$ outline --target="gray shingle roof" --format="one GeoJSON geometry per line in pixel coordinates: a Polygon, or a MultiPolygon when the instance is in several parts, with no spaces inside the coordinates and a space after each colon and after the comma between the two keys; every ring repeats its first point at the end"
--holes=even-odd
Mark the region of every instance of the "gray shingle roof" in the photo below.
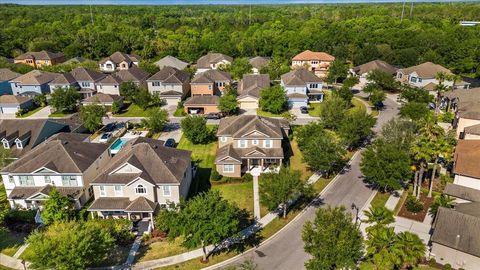
{"type": "Polygon", "coordinates": [[[308,83],[322,83],[322,80],[311,72],[303,68],[299,68],[291,71],[281,76],[281,79],[284,85],[289,86],[302,86],[307,84],[308,83]]]}
{"type": "Polygon", "coordinates": [[[163,141],[145,138],[137,138],[130,141],[121,149],[119,153],[114,156],[105,170],[94,179],[92,183],[112,184],[116,183],[121,184],[126,184],[139,177],[153,184],[180,184],[183,179],[185,172],[191,161],[190,154],[192,152],[163,146],[163,141]],[[142,171],[141,173],[135,173],[109,174],[125,163],[129,163],[142,171]]]}
{"type": "Polygon", "coordinates": [[[191,83],[194,84],[201,84],[210,83],[212,84],[216,82],[223,81],[231,81],[231,75],[227,72],[216,70],[209,70],[204,72],[203,72],[196,75],[193,79],[191,83]]]}
{"type": "Polygon", "coordinates": [[[0,68],[0,82],[3,81],[9,81],[20,76],[21,76],[21,74],[16,72],[11,71],[10,69],[4,68],[0,68]]]}
{"type": "Polygon", "coordinates": [[[33,58],[37,60],[50,60],[58,58],[64,57],[64,54],[62,53],[54,53],[43,50],[39,52],[28,52],[20,55],[15,58],[15,60],[33,59],[31,58],[33,58]]]}
{"type": "MultiPolygon", "coordinates": [[[[26,199],[38,193],[41,193],[48,196],[52,190],[53,186],[49,185],[44,186],[26,187],[16,186],[9,195],[8,199],[26,199]]],[[[56,188],[59,193],[72,199],[76,199],[80,198],[83,193],[83,187],[62,187],[58,186],[54,188],[56,188]]]]}
{"type": "Polygon", "coordinates": [[[355,73],[359,75],[364,74],[370,72],[374,70],[380,70],[387,73],[394,75],[398,69],[384,61],[380,60],[374,60],[355,67],[354,66],[353,70],[355,73]]]}
{"type": "Polygon", "coordinates": [[[89,103],[99,102],[100,103],[111,103],[117,101],[119,101],[123,99],[124,98],[118,95],[114,95],[101,93],[94,94],[96,95],[91,96],[84,100],[84,102],[89,103]]]}
{"type": "Polygon", "coordinates": [[[52,81],[60,74],[37,70],[33,70],[12,80],[12,82],[13,82],[26,85],[41,85],[52,81]]]}
{"type": "Polygon", "coordinates": [[[103,59],[98,63],[103,64],[109,60],[116,64],[118,64],[124,61],[125,61],[130,64],[130,63],[140,61],[140,57],[136,55],[129,55],[125,53],[119,52],[117,51],[110,56],[103,59]]]}
{"type": "Polygon", "coordinates": [[[112,211],[116,210],[117,211],[124,211],[125,208],[131,203],[128,197],[101,197],[99,198],[98,198],[92,203],[88,209],[88,211],[102,211],[100,210],[112,211]]]}
{"type": "Polygon", "coordinates": [[[30,97],[13,95],[3,95],[1,96],[0,97],[0,104],[21,104],[32,100],[30,97]]]}
{"type": "Polygon", "coordinates": [[[68,85],[76,83],[76,81],[74,77],[69,73],[62,73],[64,74],[59,74],[56,78],[49,83],[49,85],[68,85]]]}
{"type": "Polygon", "coordinates": [[[398,70],[404,74],[410,74],[414,72],[416,72],[420,77],[425,78],[434,78],[438,72],[443,72],[447,74],[452,74],[452,72],[446,68],[440,65],[432,63],[433,62],[427,62],[414,66],[398,70]]]}
{"type": "Polygon", "coordinates": [[[179,70],[182,70],[186,68],[189,64],[186,62],[182,61],[175,57],[168,55],[164,57],[156,62],[155,61],[155,65],[161,69],[162,69],[165,67],[173,67],[179,70]]]}
{"type": "Polygon", "coordinates": [[[260,92],[261,90],[269,87],[270,85],[270,78],[268,74],[261,74],[257,75],[244,75],[241,81],[239,82],[238,89],[239,98],[241,98],[245,96],[249,96],[257,98],[261,97],[260,96],[260,92]]]}
{"type": "Polygon", "coordinates": [[[219,127],[217,132],[217,136],[231,136],[237,138],[242,136],[253,131],[257,131],[267,135],[272,138],[282,138],[286,135],[282,129],[289,129],[289,124],[287,120],[283,119],[270,118],[262,117],[254,115],[242,115],[240,116],[235,116],[224,118],[220,120],[219,127]]]}
{"type": "Polygon", "coordinates": [[[127,212],[154,212],[157,207],[157,203],[153,202],[146,198],[142,196],[140,196],[134,200],[126,207],[124,211],[127,212]]]}
{"type": "Polygon", "coordinates": [[[189,81],[189,74],[176,68],[167,66],[163,68],[148,79],[147,81],[159,81],[170,84],[179,84],[188,83],[189,81]]]}
{"type": "Polygon", "coordinates": [[[73,69],[70,73],[75,79],[77,81],[86,81],[95,82],[100,80],[106,77],[106,75],[102,73],[92,70],[87,69],[82,67],[80,67],[73,69]]]}
{"type": "Polygon", "coordinates": [[[480,124],[475,125],[469,126],[464,128],[464,132],[468,134],[480,135],[480,124]]]}
{"type": "Polygon", "coordinates": [[[132,67],[126,70],[121,70],[117,71],[114,75],[115,76],[122,81],[129,81],[140,82],[144,81],[149,77],[149,73],[145,71],[144,71],[139,68],[135,66],[132,66],[132,67]]]}
{"type": "Polygon", "coordinates": [[[456,184],[448,183],[443,192],[445,194],[453,197],[462,199],[474,202],[480,202],[480,190],[475,189],[456,184]]]}
{"type": "Polygon", "coordinates": [[[253,157],[272,158],[276,158],[283,159],[284,155],[283,148],[262,148],[258,147],[242,148],[234,148],[232,144],[229,144],[217,149],[215,164],[241,164],[241,159],[244,158],[253,157]],[[230,157],[238,161],[230,159],[223,160],[230,157]]]}
{"type": "Polygon", "coordinates": [[[53,165],[57,173],[82,173],[87,169],[108,149],[108,145],[96,143],[83,142],[83,136],[78,136],[78,138],[71,136],[67,139],[59,134],[52,137],[25,154],[17,160],[3,169],[2,172],[15,173],[30,173],[41,168],[49,165],[53,165]]]}
{"type": "Polygon", "coordinates": [[[439,207],[434,225],[434,231],[431,238],[431,241],[475,256],[480,257],[480,235],[478,232],[478,228],[480,228],[480,203],[465,203],[461,204],[457,204],[454,210],[442,207],[439,207]]]}

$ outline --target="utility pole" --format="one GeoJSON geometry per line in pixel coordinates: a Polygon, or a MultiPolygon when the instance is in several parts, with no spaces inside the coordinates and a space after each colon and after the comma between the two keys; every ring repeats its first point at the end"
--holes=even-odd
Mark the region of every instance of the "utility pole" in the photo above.
{"type": "Polygon", "coordinates": [[[252,6],[250,3],[249,8],[249,25],[251,25],[251,16],[252,6]]]}
{"type": "Polygon", "coordinates": [[[404,0],[403,4],[401,18],[401,22],[403,22],[404,13],[405,7],[405,2],[404,0]]]}
{"type": "Polygon", "coordinates": [[[88,6],[90,6],[90,10],[91,20],[92,26],[94,23],[92,8],[91,4],[88,6]]]}
{"type": "Polygon", "coordinates": [[[410,19],[412,19],[413,13],[413,0],[412,0],[411,4],[410,13],[410,19]]]}

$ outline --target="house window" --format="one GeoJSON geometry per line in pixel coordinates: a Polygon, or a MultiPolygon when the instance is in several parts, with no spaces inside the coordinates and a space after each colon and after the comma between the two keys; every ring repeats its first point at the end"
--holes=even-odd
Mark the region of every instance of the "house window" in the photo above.
{"type": "Polygon", "coordinates": [[[24,148],[23,147],[22,142],[18,140],[16,142],[16,147],[20,149],[24,148]]]}
{"type": "Polygon", "coordinates": [[[163,195],[166,196],[171,196],[171,187],[169,186],[162,186],[163,195]]]}
{"type": "Polygon", "coordinates": [[[227,141],[227,137],[222,136],[221,138],[220,136],[220,141],[222,142],[226,142],[227,141]]]}
{"type": "Polygon", "coordinates": [[[83,82],[81,83],[82,87],[90,87],[90,83],[88,82],[83,82]]]}
{"type": "Polygon", "coordinates": [[[411,82],[416,83],[417,82],[417,78],[415,77],[411,77],[410,80],[411,82]]]}
{"type": "Polygon", "coordinates": [[[318,64],[320,62],[316,61],[311,61],[311,64],[314,65],[318,64]]]}
{"type": "Polygon", "coordinates": [[[161,86],[161,82],[157,81],[153,81],[152,84],[152,86],[161,86]]]}
{"type": "Polygon", "coordinates": [[[19,185],[22,186],[33,186],[35,185],[34,182],[33,176],[22,175],[24,176],[19,176],[19,185]]]}
{"type": "Polygon", "coordinates": [[[247,146],[246,140],[242,139],[243,140],[239,140],[238,143],[238,147],[241,148],[246,148],[247,146]]]}
{"type": "Polygon", "coordinates": [[[44,181],[46,184],[50,184],[51,183],[51,179],[50,176],[44,176],[44,181]]]}
{"type": "Polygon", "coordinates": [[[100,192],[100,196],[106,196],[105,186],[99,186],[100,192]]]}
{"type": "Polygon", "coordinates": [[[418,83],[421,83],[422,81],[422,79],[420,78],[418,78],[418,83]]]}
{"type": "Polygon", "coordinates": [[[272,148],[272,141],[270,139],[266,139],[265,141],[264,139],[264,147],[267,148],[272,148]]]}
{"type": "Polygon", "coordinates": [[[8,176],[9,180],[9,183],[16,183],[14,181],[14,177],[11,175],[8,176]]]}
{"type": "Polygon", "coordinates": [[[77,181],[76,176],[62,176],[62,185],[65,186],[77,186],[77,181]]]}
{"type": "Polygon", "coordinates": [[[234,171],[234,165],[232,164],[224,164],[223,167],[223,172],[228,173],[233,173],[234,171]]]}
{"type": "Polygon", "coordinates": [[[318,84],[310,84],[310,88],[315,89],[319,88],[318,84]]]}
{"type": "Polygon", "coordinates": [[[122,186],[116,185],[115,187],[114,185],[115,195],[118,196],[122,196],[123,194],[122,186]]]}
{"type": "Polygon", "coordinates": [[[208,85],[208,90],[212,90],[212,85],[208,85]]]}
{"type": "Polygon", "coordinates": [[[255,138],[252,142],[253,145],[258,145],[258,140],[256,139],[255,138]]]}
{"type": "Polygon", "coordinates": [[[400,79],[401,79],[403,75],[400,73],[398,75],[399,80],[400,79]]]}
{"type": "Polygon", "coordinates": [[[146,194],[147,192],[146,188],[143,185],[139,184],[135,189],[136,194],[146,194]]]}

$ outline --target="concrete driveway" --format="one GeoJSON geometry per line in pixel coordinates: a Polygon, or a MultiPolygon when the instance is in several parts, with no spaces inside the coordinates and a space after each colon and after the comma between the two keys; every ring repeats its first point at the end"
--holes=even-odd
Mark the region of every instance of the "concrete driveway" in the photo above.
{"type": "Polygon", "coordinates": [[[177,144],[180,140],[182,136],[183,132],[182,131],[179,123],[169,123],[158,139],[161,140],[165,141],[170,138],[173,138],[177,144]]]}
{"type": "Polygon", "coordinates": [[[0,119],[15,119],[16,117],[16,115],[14,114],[8,114],[0,113],[0,119]]]}
{"type": "Polygon", "coordinates": [[[29,119],[44,119],[49,118],[49,116],[51,113],[51,108],[50,106],[46,106],[37,112],[33,114],[26,118],[29,119]]]}

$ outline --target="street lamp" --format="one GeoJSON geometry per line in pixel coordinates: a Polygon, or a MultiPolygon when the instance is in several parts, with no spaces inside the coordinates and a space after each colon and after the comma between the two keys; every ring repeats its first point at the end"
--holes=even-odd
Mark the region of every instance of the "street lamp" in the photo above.
{"type": "Polygon", "coordinates": [[[353,203],[351,205],[351,209],[354,210],[356,210],[355,220],[355,224],[356,226],[359,218],[359,208],[355,205],[357,204],[353,203]]]}

